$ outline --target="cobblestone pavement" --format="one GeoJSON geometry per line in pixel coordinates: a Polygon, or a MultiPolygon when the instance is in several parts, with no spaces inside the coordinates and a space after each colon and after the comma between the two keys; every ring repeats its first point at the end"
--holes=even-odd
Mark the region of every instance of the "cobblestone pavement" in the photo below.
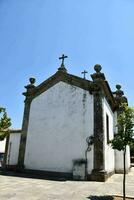
{"type": "MultiPolygon", "coordinates": [[[[94,196],[99,195],[97,196],[108,195],[121,195],[122,193],[122,175],[118,174],[116,174],[109,178],[107,182],[98,182],[66,181],[56,181],[39,179],[31,178],[18,177],[6,175],[0,175],[0,200],[86,200],[90,199],[90,196],[94,196]]],[[[126,186],[126,192],[128,196],[130,196],[134,197],[134,168],[132,168],[130,173],[127,175],[126,186]]]]}

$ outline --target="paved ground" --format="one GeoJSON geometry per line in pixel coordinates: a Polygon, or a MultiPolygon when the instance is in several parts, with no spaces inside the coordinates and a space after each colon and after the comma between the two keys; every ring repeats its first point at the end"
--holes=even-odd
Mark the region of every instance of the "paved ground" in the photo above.
{"type": "MultiPolygon", "coordinates": [[[[122,175],[116,174],[111,177],[107,182],[93,182],[71,181],[60,181],[44,180],[40,179],[28,178],[0,175],[0,200],[86,200],[90,199],[90,195],[113,195],[111,194],[121,195],[122,193],[122,175]]],[[[126,192],[128,196],[130,196],[134,197],[134,168],[132,168],[130,173],[127,176],[126,192]]]]}

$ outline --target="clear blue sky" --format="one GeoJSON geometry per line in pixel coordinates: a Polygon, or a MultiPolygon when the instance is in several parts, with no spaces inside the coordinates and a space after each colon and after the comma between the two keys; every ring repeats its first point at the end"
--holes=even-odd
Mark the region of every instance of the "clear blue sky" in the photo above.
{"type": "Polygon", "coordinates": [[[21,128],[23,114],[24,98],[21,93],[25,91],[24,86],[28,84],[28,79],[32,76],[36,77],[36,83],[37,85],[56,72],[60,64],[58,57],[63,53],[69,56],[66,60],[66,65],[68,72],[80,76],[83,69],[87,70],[89,73],[87,77],[94,71],[93,66],[97,63],[101,64],[106,77],[110,84],[112,90],[115,91],[115,84],[121,84],[126,96],[128,97],[130,106],[134,106],[134,28],[134,0],[114,0],[110,1],[106,0],[0,0],[0,67],[1,71],[0,82],[0,105],[6,107],[9,114],[12,120],[12,128],[21,128]]]}

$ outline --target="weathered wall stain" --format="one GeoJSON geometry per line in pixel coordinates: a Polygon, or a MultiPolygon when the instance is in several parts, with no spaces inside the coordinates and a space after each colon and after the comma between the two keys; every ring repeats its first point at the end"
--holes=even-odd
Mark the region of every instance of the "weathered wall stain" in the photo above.
{"type": "MultiPolygon", "coordinates": [[[[26,150],[25,163],[26,168],[35,169],[49,170],[50,171],[71,172],[73,168],[73,160],[76,159],[85,158],[86,140],[87,136],[89,136],[89,129],[92,136],[93,134],[93,108],[92,95],[87,92],[83,103],[83,94],[84,90],[78,87],[67,84],[63,82],[59,82],[54,86],[34,99],[31,105],[30,117],[28,133],[26,150]],[[84,113],[85,119],[83,124],[83,107],[87,111],[84,113]],[[34,151],[35,146],[41,146],[34,151]],[[87,106],[83,104],[89,105],[87,106]]],[[[93,165],[93,152],[90,153],[89,158],[91,163],[89,167],[88,171],[91,172],[93,165]]]]}

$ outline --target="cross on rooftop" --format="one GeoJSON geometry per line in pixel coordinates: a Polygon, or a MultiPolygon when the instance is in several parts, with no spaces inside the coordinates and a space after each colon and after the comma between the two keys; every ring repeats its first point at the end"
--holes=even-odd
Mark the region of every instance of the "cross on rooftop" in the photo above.
{"type": "Polygon", "coordinates": [[[84,70],[84,71],[80,73],[84,74],[84,79],[86,79],[86,73],[88,73],[88,72],[84,70]]]}
{"type": "Polygon", "coordinates": [[[66,57],[63,53],[61,57],[58,58],[61,59],[62,59],[62,64],[60,65],[64,65],[64,59],[69,57],[67,55],[66,57]]]}
{"type": "Polygon", "coordinates": [[[61,66],[58,68],[58,71],[67,72],[67,71],[64,65],[64,59],[68,57],[69,56],[65,56],[63,53],[61,57],[58,58],[62,60],[61,66]]]}

